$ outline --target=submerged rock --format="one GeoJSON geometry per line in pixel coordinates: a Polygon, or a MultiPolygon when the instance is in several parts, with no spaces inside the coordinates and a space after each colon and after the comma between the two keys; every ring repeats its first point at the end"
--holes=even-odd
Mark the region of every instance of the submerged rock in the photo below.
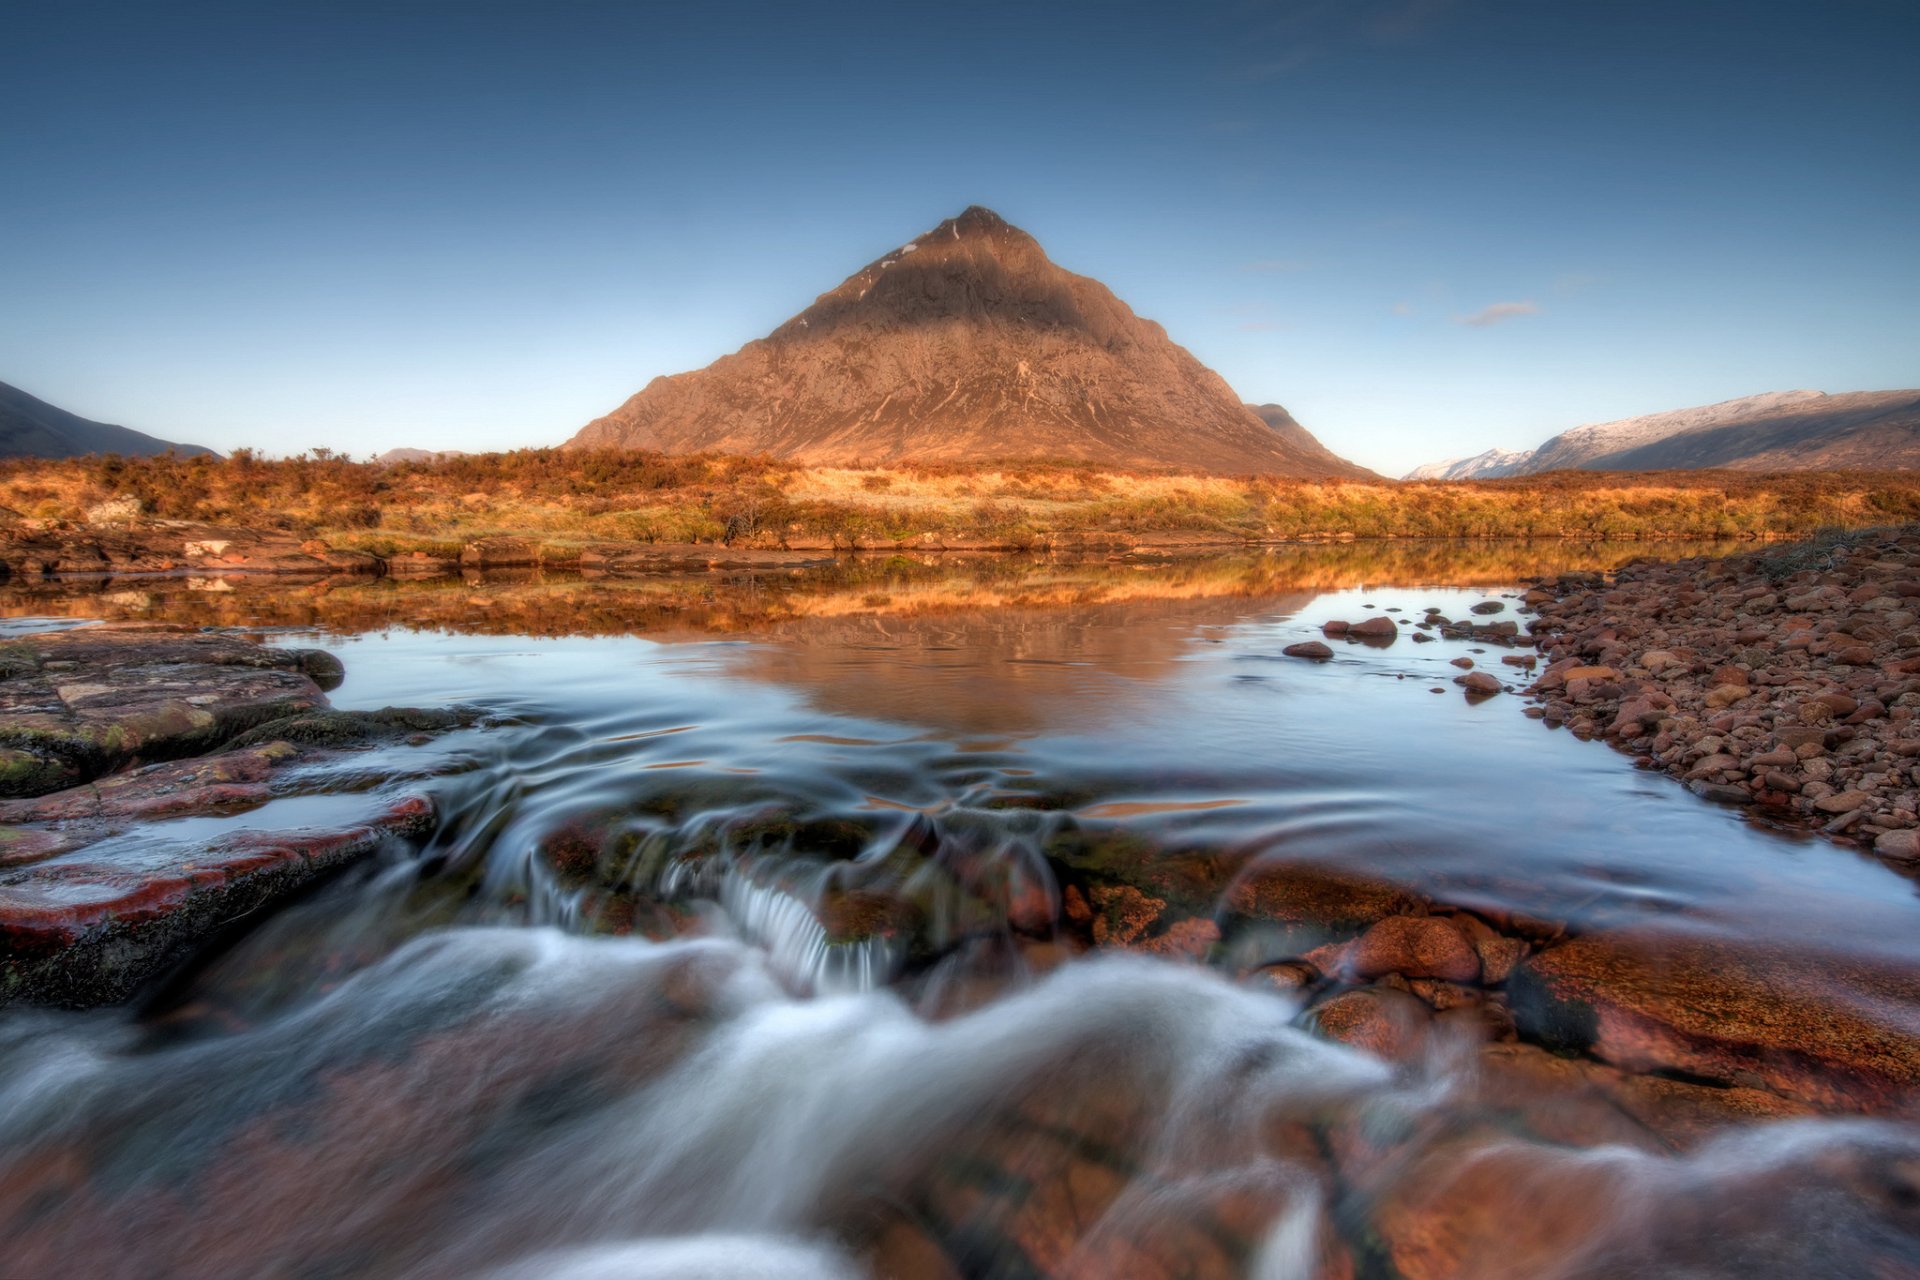
{"type": "Polygon", "coordinates": [[[1626,1070],[1671,1073],[1763,1088],[1831,1110],[1873,1112],[1910,1108],[1920,1084],[1920,1036],[1893,1012],[1920,1005],[1920,979],[1910,972],[1851,960],[1816,961],[1754,943],[1634,934],[1595,934],[1550,947],[1519,964],[1509,981],[1512,1007],[1522,1033],[1551,1046],[1591,1053],[1626,1070]]]}

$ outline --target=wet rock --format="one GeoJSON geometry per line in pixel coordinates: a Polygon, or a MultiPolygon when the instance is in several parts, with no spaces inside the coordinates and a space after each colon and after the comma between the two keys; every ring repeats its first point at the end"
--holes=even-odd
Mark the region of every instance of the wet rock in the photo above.
{"type": "Polygon", "coordinates": [[[1498,678],[1488,673],[1476,671],[1455,678],[1455,683],[1461,686],[1469,697],[1488,697],[1502,692],[1503,687],[1498,678]]]}
{"type": "Polygon", "coordinates": [[[1519,965],[1508,982],[1512,1008],[1523,1034],[1550,1045],[1586,1051],[1631,1071],[1663,1071],[1762,1088],[1830,1110],[1870,1112],[1906,1106],[1920,1082],[1920,1037],[1890,1013],[1920,1003],[1920,977],[1849,957],[1812,960],[1754,943],[1630,934],[1595,934],[1550,947],[1519,965]]]}
{"type": "Polygon", "coordinates": [[[1491,615],[1503,612],[1506,606],[1503,602],[1496,600],[1478,602],[1470,607],[1470,612],[1480,615],[1491,615]]]}
{"type": "Polygon", "coordinates": [[[1398,636],[1398,627],[1392,618],[1384,616],[1376,616],[1350,626],[1345,633],[1350,636],[1368,640],[1377,640],[1390,641],[1398,636]]]}
{"type": "Polygon", "coordinates": [[[1875,839],[1874,849],[1880,856],[1906,861],[1920,859],[1920,830],[1910,829],[1887,830],[1875,839]]]}
{"type": "Polygon", "coordinates": [[[1364,931],[1346,957],[1347,964],[1358,977],[1373,978],[1394,972],[1409,978],[1431,978],[1454,982],[1476,982],[1481,976],[1481,960],[1470,942],[1450,920],[1434,916],[1415,917],[1398,916],[1382,920],[1364,931]]]}
{"type": "Polygon", "coordinates": [[[1334,655],[1332,649],[1323,643],[1316,641],[1308,641],[1287,646],[1282,652],[1287,656],[1322,661],[1329,659],[1334,655]]]}
{"type": "Polygon", "coordinates": [[[25,638],[0,645],[10,675],[0,685],[0,796],[31,796],[87,781],[130,764],[174,758],[211,750],[254,726],[324,706],[324,695],[308,668],[337,681],[338,661],[314,651],[269,648],[228,635],[88,628],[25,638]]]}
{"type": "Polygon", "coordinates": [[[120,1001],[211,931],[299,888],[328,871],[366,855],[389,839],[423,836],[434,824],[434,808],[426,796],[411,796],[343,820],[322,830],[241,831],[202,847],[196,842],[173,843],[158,837],[150,844],[132,848],[87,848],[0,872],[0,940],[6,944],[0,963],[0,1002],[86,1006],[120,1001]]]}
{"type": "Polygon", "coordinates": [[[1391,882],[1342,868],[1278,862],[1257,862],[1246,869],[1225,892],[1223,910],[1229,934],[1257,927],[1276,929],[1294,944],[1290,954],[1298,955],[1323,942],[1350,937],[1386,917],[1417,914],[1426,906],[1417,895],[1391,882]]]}
{"type": "Polygon", "coordinates": [[[1310,1009],[1308,1024],[1322,1036],[1394,1061],[1405,1061],[1418,1056],[1423,1051],[1434,1015],[1427,1005],[1413,994],[1388,987],[1374,986],[1341,993],[1310,1009]]]}
{"type": "Polygon", "coordinates": [[[32,798],[0,801],[0,823],[106,823],[115,824],[239,810],[266,803],[273,794],[267,783],[272,771],[298,758],[299,752],[285,742],[270,741],[267,745],[231,750],[209,757],[158,764],[109,776],[89,785],[32,798]]]}
{"type": "Polygon", "coordinates": [[[481,713],[475,708],[434,709],[390,707],[374,711],[317,710],[270,721],[236,737],[229,746],[239,748],[276,742],[335,749],[371,746],[472,726],[480,721],[481,713]]]}
{"type": "Polygon", "coordinates": [[[1349,622],[1342,620],[1330,620],[1322,625],[1322,632],[1329,636],[1338,636],[1347,634],[1351,626],[1349,622]]]}

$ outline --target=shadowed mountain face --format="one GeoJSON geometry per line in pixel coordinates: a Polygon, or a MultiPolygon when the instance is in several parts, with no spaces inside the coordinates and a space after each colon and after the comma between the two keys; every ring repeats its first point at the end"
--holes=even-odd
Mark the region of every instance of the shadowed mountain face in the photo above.
{"type": "Polygon", "coordinates": [[[976,206],[862,269],[769,335],[699,371],[660,378],[570,440],[568,447],[652,448],[668,452],[765,453],[814,465],[1041,458],[1230,474],[1265,473],[1312,477],[1371,475],[1325,450],[1295,423],[1277,429],[1241,403],[1224,381],[1099,283],[1053,265],[1034,238],[976,206]]]}
{"type": "Polygon", "coordinates": [[[1753,471],[1920,469],[1920,389],[1832,394],[1806,390],[1774,392],[1709,405],[1574,428],[1525,453],[1491,450],[1477,457],[1415,468],[1405,479],[1486,479],[1561,470],[1673,470],[1717,468],[1753,471]]]}
{"type": "Polygon", "coordinates": [[[184,456],[213,453],[204,447],[167,441],[120,426],[91,421],[58,408],[8,384],[0,383],[0,457],[62,458],[91,454],[117,454],[127,456],[153,456],[171,451],[184,456]]]}

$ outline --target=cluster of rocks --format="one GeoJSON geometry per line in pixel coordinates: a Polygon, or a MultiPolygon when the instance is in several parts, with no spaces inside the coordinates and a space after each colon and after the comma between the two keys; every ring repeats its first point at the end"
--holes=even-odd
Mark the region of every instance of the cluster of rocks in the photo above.
{"type": "Polygon", "coordinates": [[[1768,816],[1866,842],[1884,856],[1908,861],[1920,854],[1920,531],[1911,528],[1834,537],[1815,545],[1669,563],[1634,563],[1609,578],[1579,573],[1539,582],[1524,598],[1539,614],[1531,629],[1547,662],[1531,692],[1540,705],[1529,712],[1583,736],[1603,738],[1711,799],[1754,807],[1768,816]]]}
{"type": "MultiPolygon", "coordinates": [[[[1427,643],[1442,638],[1509,647],[1524,643],[1519,624],[1511,619],[1485,623],[1474,618],[1452,620],[1436,607],[1428,607],[1419,619],[1408,623],[1413,643],[1427,643]]],[[[1321,630],[1325,637],[1373,647],[1388,647],[1401,636],[1401,625],[1390,615],[1402,612],[1395,606],[1359,622],[1337,619],[1323,623],[1321,630]]],[[[1452,661],[1466,672],[1454,680],[1471,700],[1480,700],[1503,692],[1507,687],[1500,678],[1488,672],[1473,670],[1473,659],[1462,657],[1452,661]]],[[[1323,641],[1304,641],[1284,647],[1284,655],[1316,661],[1331,660],[1335,651],[1323,641]]],[[[1470,614],[1485,616],[1504,612],[1508,605],[1502,600],[1487,600],[1471,606],[1470,614]]],[[[1503,664],[1531,670],[1537,659],[1529,654],[1503,657],[1503,664]]]]}
{"type": "Polygon", "coordinates": [[[308,794],[301,765],[318,765],[340,750],[411,739],[474,720],[472,712],[399,709],[357,714],[330,709],[324,690],[340,683],[341,664],[322,651],[267,647],[243,636],[134,624],[30,635],[0,644],[0,880],[0,1001],[90,1005],[122,1000],[221,927],[396,839],[420,837],[436,818],[428,796],[385,788],[330,798],[324,818],[285,829],[242,821],[208,828],[176,820],[234,818],[288,794],[308,794]]]}
{"type": "MultiPolygon", "coordinates": [[[[1445,1107],[1389,1125],[1324,1110],[1267,1119],[1263,1134],[1340,1209],[1321,1238],[1322,1273],[1449,1277],[1497,1273],[1502,1239],[1513,1229],[1488,1207],[1524,1221],[1542,1267],[1602,1229],[1587,1198],[1607,1193],[1578,1176],[1583,1192],[1545,1210],[1528,1199],[1535,1170],[1594,1145],[1671,1157],[1754,1122],[1827,1114],[1906,1114],[1920,1085],[1920,1040],[1900,1027],[1898,1011],[1920,1006],[1913,976],[1851,957],[1808,962],[1756,943],[1622,930],[1571,936],[1562,924],[1476,903],[1470,908],[1353,868],[1148,844],[1122,822],[1052,821],[1039,847],[1045,869],[990,855],[962,829],[921,821],[880,857],[874,821],[777,812],[738,816],[667,853],[669,811],[595,816],[553,832],[540,847],[595,927],[667,937],[701,929],[701,913],[648,900],[653,885],[717,884],[719,864],[748,869],[814,915],[829,948],[886,938],[904,964],[893,985],[935,1019],[976,1009],[1079,955],[1114,949],[1214,967],[1296,1003],[1300,1027],[1382,1057],[1410,1078],[1445,1081],[1445,1107]],[[1497,1186],[1456,1177],[1491,1151],[1509,1164],[1497,1186]],[[665,875],[659,857],[682,860],[681,875],[665,875]],[[842,874],[807,877],[822,858],[842,874]]],[[[1165,1104],[1128,1083],[1121,1063],[1101,1062],[1098,1083],[1062,1076],[1023,1094],[955,1139],[951,1154],[904,1179],[884,1212],[865,1211],[846,1233],[872,1250],[879,1274],[963,1275],[993,1264],[1033,1274],[1237,1275],[1277,1207],[1254,1198],[1203,1199],[1138,1230],[1115,1231],[1105,1215],[1128,1190],[1167,1176],[1134,1156],[1165,1104]]]]}

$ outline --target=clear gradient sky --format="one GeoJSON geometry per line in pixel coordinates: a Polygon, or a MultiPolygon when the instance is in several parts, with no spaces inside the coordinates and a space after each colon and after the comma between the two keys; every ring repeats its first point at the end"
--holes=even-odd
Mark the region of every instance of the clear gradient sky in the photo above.
{"type": "Polygon", "coordinates": [[[1336,451],[1386,472],[1495,445],[1523,448],[1571,425],[1790,387],[1855,390],[1920,386],[1920,0],[1194,0],[1190,3],[691,4],[267,0],[230,4],[8,0],[0,20],[0,378],[80,414],[219,449],[502,448],[557,443],[657,375],[699,366],[770,329],[869,260],[975,202],[1030,230],[1062,266],[1100,278],[1254,401],[1281,401],[1336,451]]]}

